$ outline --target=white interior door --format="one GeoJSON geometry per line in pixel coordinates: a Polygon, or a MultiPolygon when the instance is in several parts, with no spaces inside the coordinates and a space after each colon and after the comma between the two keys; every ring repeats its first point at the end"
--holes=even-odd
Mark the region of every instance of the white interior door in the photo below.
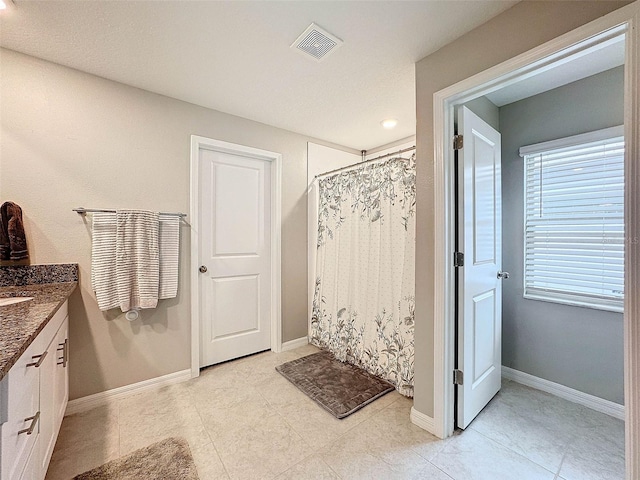
{"type": "Polygon", "coordinates": [[[271,264],[271,162],[238,152],[228,153],[201,148],[199,152],[200,215],[200,272],[199,277],[200,299],[200,367],[206,366],[268,349],[271,345],[271,264]]]}
{"type": "Polygon", "coordinates": [[[501,388],[501,279],[499,275],[501,271],[501,157],[500,134],[466,107],[458,109],[458,132],[463,135],[463,148],[458,151],[458,200],[459,210],[458,235],[459,249],[464,255],[464,266],[458,268],[458,370],[462,371],[462,385],[457,385],[457,426],[465,429],[501,388]]]}

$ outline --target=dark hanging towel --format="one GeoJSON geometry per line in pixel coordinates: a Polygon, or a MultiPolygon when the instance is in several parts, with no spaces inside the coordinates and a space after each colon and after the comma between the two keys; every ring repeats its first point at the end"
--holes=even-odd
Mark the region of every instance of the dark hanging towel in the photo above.
{"type": "Polygon", "coordinates": [[[1,225],[0,232],[0,258],[3,260],[23,260],[29,257],[22,215],[22,209],[16,204],[12,202],[5,202],[0,208],[1,225]]]}

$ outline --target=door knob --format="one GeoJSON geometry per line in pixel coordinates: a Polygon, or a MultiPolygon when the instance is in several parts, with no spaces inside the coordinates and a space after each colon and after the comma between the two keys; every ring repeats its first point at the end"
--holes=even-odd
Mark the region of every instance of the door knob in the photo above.
{"type": "Polygon", "coordinates": [[[500,279],[508,279],[510,275],[509,272],[505,272],[499,271],[497,274],[497,278],[500,279]]]}
{"type": "Polygon", "coordinates": [[[203,265],[199,267],[199,272],[202,273],[208,272],[207,271],[207,267],[204,265],[203,265]]]}

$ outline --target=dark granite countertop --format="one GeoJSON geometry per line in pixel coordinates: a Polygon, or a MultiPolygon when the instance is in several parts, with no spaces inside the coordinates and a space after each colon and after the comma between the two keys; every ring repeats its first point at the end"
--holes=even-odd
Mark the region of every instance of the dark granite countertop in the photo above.
{"type": "Polygon", "coordinates": [[[0,379],[1,381],[22,354],[29,346],[75,289],[78,281],[68,281],[70,282],[33,284],[29,285],[0,287],[0,298],[15,296],[23,296],[34,297],[31,301],[0,307],[0,379]]]}

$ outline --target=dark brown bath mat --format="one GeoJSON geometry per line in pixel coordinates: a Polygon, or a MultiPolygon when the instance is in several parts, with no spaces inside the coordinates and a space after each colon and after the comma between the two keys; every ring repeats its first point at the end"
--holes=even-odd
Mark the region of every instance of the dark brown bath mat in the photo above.
{"type": "Polygon", "coordinates": [[[322,351],[283,364],[276,367],[277,371],[313,400],[337,418],[344,418],[378,398],[394,389],[393,385],[351,364],[340,362],[330,353],[326,351],[322,351]]]}

